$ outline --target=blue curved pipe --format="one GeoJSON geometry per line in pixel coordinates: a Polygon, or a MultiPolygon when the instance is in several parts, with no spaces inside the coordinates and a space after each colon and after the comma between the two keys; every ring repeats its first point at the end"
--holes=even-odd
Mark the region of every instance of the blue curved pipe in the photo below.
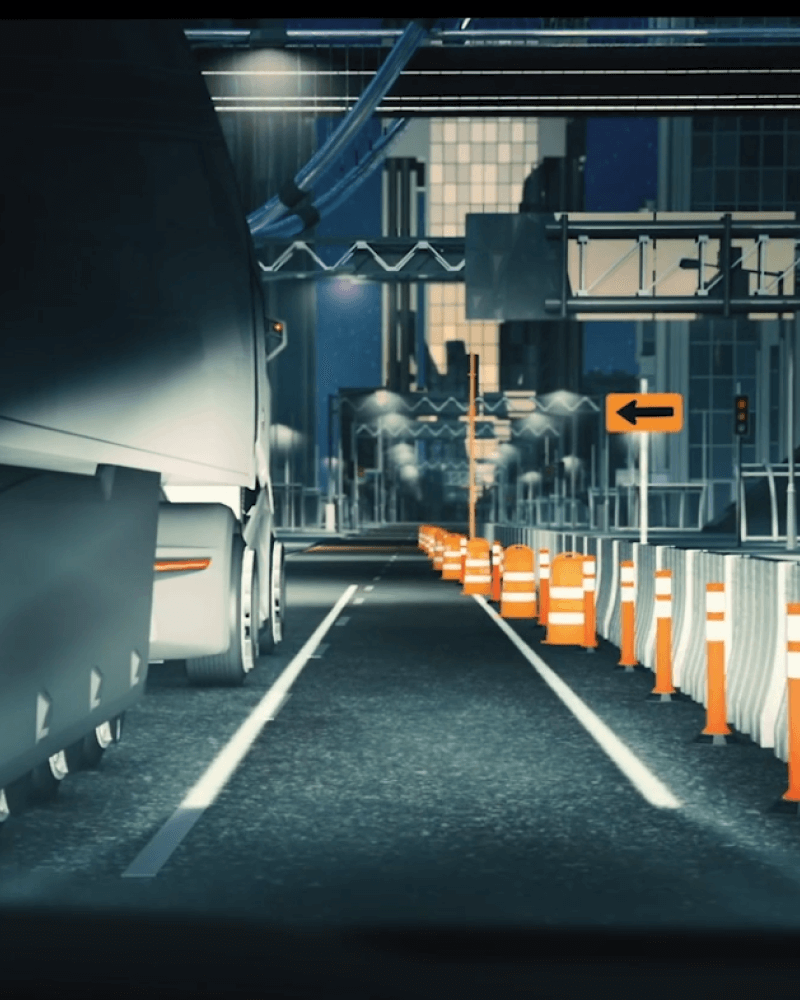
{"type": "MultiPolygon", "coordinates": [[[[357,137],[381,101],[391,88],[414,53],[428,33],[429,29],[412,21],[408,26],[356,104],[346,116],[324,145],[295,176],[294,185],[298,192],[308,192],[315,181],[325,173],[353,139],[357,137]]],[[[266,204],[248,215],[247,220],[252,234],[277,221],[290,209],[277,194],[266,204]]]]}
{"type": "MultiPolygon", "coordinates": [[[[397,122],[382,136],[377,140],[373,148],[362,162],[355,167],[321,198],[316,206],[321,219],[325,218],[351,197],[360,186],[384,160],[394,139],[409,123],[405,118],[397,122]]],[[[262,229],[252,235],[257,246],[260,242],[259,237],[291,237],[303,232],[303,222],[296,216],[292,216],[262,229]]]]}

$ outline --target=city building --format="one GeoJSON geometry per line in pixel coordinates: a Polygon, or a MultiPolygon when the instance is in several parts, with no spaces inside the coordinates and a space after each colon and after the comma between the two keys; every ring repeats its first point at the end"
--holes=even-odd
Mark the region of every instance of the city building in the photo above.
{"type": "MultiPolygon", "coordinates": [[[[640,375],[647,378],[649,391],[681,392],[686,400],[686,431],[681,434],[652,436],[651,473],[676,482],[710,480],[708,520],[721,519],[734,499],[736,450],[733,411],[737,384],[749,398],[752,430],[742,443],[743,463],[787,461],[786,328],[790,329],[797,350],[797,323],[714,318],[691,321],[662,321],[638,324],[637,347],[640,375]]],[[[800,212],[800,116],[717,116],[659,119],[658,211],[709,211],[800,212]]],[[[652,27],[757,26],[779,19],[749,18],[659,18],[651,20],[652,27]]],[[[800,18],[784,18],[786,26],[800,26],[800,18]]],[[[795,419],[798,412],[795,380],[795,419]]]]}

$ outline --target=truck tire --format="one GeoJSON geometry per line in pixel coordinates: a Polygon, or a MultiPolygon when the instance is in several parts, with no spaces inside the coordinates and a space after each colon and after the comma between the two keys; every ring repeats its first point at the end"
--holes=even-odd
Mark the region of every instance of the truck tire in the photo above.
{"type": "Polygon", "coordinates": [[[92,732],[73,744],[65,750],[66,760],[70,771],[93,769],[98,767],[106,749],[113,743],[117,743],[121,740],[124,712],[97,727],[92,732]]]}
{"type": "Polygon", "coordinates": [[[30,773],[30,781],[28,791],[28,799],[31,804],[45,804],[52,801],[56,797],[62,781],[69,771],[64,750],[52,755],[45,761],[35,766],[30,773]]]}
{"type": "Polygon", "coordinates": [[[271,549],[271,554],[269,580],[270,593],[269,614],[260,633],[260,651],[266,654],[272,654],[283,640],[283,632],[285,601],[285,556],[283,546],[281,542],[274,540],[271,549]]]}
{"type": "Polygon", "coordinates": [[[186,660],[187,675],[191,683],[198,686],[240,686],[255,665],[258,653],[258,634],[257,621],[259,601],[258,588],[258,577],[254,551],[246,548],[240,535],[234,535],[231,565],[231,576],[228,596],[229,608],[229,645],[227,651],[220,654],[186,660]]]}

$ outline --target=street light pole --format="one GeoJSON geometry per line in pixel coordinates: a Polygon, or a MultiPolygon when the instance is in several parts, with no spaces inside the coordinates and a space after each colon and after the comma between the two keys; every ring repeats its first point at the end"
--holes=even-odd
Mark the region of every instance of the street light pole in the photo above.
{"type": "MultiPolygon", "coordinates": [[[[649,446],[649,432],[641,432],[640,471],[640,544],[647,545],[648,531],[648,506],[649,446]]],[[[648,390],[648,382],[647,378],[642,378],[640,384],[641,393],[646,394],[648,390]]]]}
{"type": "Polygon", "coordinates": [[[788,460],[787,503],[787,551],[794,551],[796,546],[796,505],[794,467],[794,350],[795,324],[793,320],[789,320],[784,323],[786,340],[787,358],[787,438],[788,460]]]}
{"type": "Polygon", "coordinates": [[[356,418],[353,413],[351,421],[351,451],[353,462],[352,498],[351,502],[352,508],[353,529],[357,531],[359,530],[358,475],[359,468],[358,463],[356,426],[356,418]]]}
{"type": "Polygon", "coordinates": [[[475,366],[476,354],[470,353],[470,377],[469,418],[469,536],[470,540],[474,538],[476,533],[475,514],[476,493],[475,470],[475,427],[476,411],[475,400],[476,396],[475,375],[475,366]]]}

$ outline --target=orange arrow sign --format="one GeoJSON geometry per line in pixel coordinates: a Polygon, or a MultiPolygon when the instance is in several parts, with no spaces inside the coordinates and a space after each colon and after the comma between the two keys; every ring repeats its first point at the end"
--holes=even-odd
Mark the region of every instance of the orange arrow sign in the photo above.
{"type": "Polygon", "coordinates": [[[606,395],[606,430],[610,433],[629,433],[636,432],[671,433],[680,432],[683,427],[683,395],[676,393],[623,394],[606,395]]]}

